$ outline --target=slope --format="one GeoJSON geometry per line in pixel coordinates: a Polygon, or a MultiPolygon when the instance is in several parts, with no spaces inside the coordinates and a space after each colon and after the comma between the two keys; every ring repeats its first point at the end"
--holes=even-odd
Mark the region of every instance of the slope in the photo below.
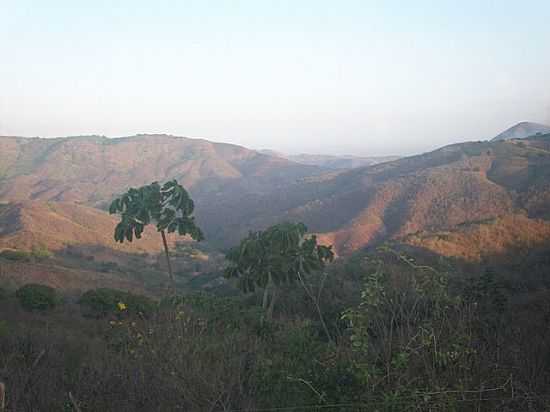
{"type": "MultiPolygon", "coordinates": [[[[31,250],[35,248],[45,248],[51,251],[61,251],[69,247],[78,246],[82,248],[100,246],[124,253],[160,253],[162,245],[160,239],[154,228],[150,227],[146,228],[143,238],[136,242],[120,244],[115,242],[113,238],[113,230],[117,222],[116,218],[103,211],[89,207],[72,203],[60,202],[27,201],[3,206],[0,210],[0,249],[10,249],[31,250]]],[[[172,245],[175,240],[173,236],[168,236],[172,245]]]]}
{"type": "MultiPolygon", "coordinates": [[[[4,199],[25,198],[76,200],[99,207],[128,187],[158,179],[178,178],[189,186],[197,205],[196,216],[209,241],[223,249],[234,244],[249,232],[285,220],[305,222],[324,242],[334,244],[337,254],[346,255],[364,247],[388,240],[402,240],[417,233],[428,239],[430,234],[460,232],[464,226],[494,219],[511,234],[510,220],[522,216],[530,221],[521,227],[538,228],[550,218],[550,134],[518,140],[464,143],[447,146],[432,152],[366,167],[321,173],[322,169],[300,165],[276,157],[263,155],[240,147],[167,136],[145,136],[112,140],[96,137],[61,139],[56,143],[39,139],[6,138],[13,153],[4,157],[4,182],[2,186],[4,199]],[[40,144],[41,156],[28,148],[29,144],[40,144]],[[20,160],[9,163],[15,157],[20,160]]],[[[37,210],[25,240],[49,231],[40,217],[51,212],[42,206],[37,210]]],[[[479,255],[482,242],[470,241],[468,235],[462,234],[455,239],[456,248],[467,247],[462,253],[469,256],[479,255]]],[[[75,236],[70,240],[55,240],[78,230],[66,228],[57,237],[46,239],[47,243],[57,245],[84,241],[75,236]]],[[[98,233],[93,241],[105,244],[99,233],[110,235],[113,222],[94,225],[98,233]]],[[[543,229],[540,236],[547,237],[543,229]]],[[[449,246],[441,246],[442,252],[449,246]]]]}
{"type": "Polygon", "coordinates": [[[238,190],[261,191],[266,185],[277,186],[297,178],[322,172],[320,168],[296,164],[281,158],[265,155],[239,146],[166,135],[141,135],[132,137],[111,139],[99,136],[90,136],[50,139],[7,137],[0,137],[0,201],[40,200],[77,202],[95,206],[103,206],[115,195],[124,191],[129,187],[176,178],[196,196],[209,193],[217,193],[231,185],[237,185],[238,190]]]}
{"type": "Polygon", "coordinates": [[[521,122],[517,124],[504,131],[492,139],[492,141],[497,141],[515,139],[521,139],[539,134],[545,134],[550,133],[550,126],[545,125],[531,122],[521,122]]]}
{"type": "Polygon", "coordinates": [[[324,242],[334,244],[337,252],[344,255],[366,246],[391,239],[403,239],[408,235],[420,232],[450,231],[468,223],[522,214],[528,219],[548,219],[550,199],[550,134],[519,141],[504,141],[455,144],[429,153],[369,167],[304,179],[290,186],[281,194],[243,199],[238,203],[224,205],[224,221],[216,220],[214,214],[209,215],[211,223],[223,228],[219,233],[221,239],[233,242],[248,231],[263,227],[281,220],[296,220],[305,222],[324,242]]]}

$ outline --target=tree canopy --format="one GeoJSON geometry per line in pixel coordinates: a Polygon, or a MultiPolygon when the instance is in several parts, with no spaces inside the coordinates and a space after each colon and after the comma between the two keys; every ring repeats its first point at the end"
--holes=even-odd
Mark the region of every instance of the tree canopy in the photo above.
{"type": "Polygon", "coordinates": [[[225,272],[227,278],[239,278],[241,289],[246,292],[254,291],[256,287],[266,288],[270,282],[277,286],[281,284],[298,282],[300,274],[306,274],[323,268],[327,262],[332,261],[334,257],[331,246],[318,245],[316,235],[306,237],[307,227],[302,223],[282,223],[272,226],[264,231],[252,232],[246,238],[242,240],[239,246],[229,251],[227,258],[230,263],[225,272]]]}
{"type": "Polygon", "coordinates": [[[171,233],[176,232],[180,235],[190,235],[194,240],[201,241],[204,237],[201,230],[196,224],[192,214],[194,210],[194,203],[188,193],[176,180],[171,180],[162,186],[157,182],[137,188],[131,188],[119,198],[115,199],[111,204],[109,210],[110,214],[121,214],[121,219],[114,231],[114,237],[116,241],[122,243],[126,240],[132,242],[134,237],[140,239],[146,225],[153,223],[161,234],[168,270],[173,287],[175,287],[175,281],[171,267],[167,242],[165,232],[171,233]]]}
{"type": "Polygon", "coordinates": [[[157,231],[172,233],[177,231],[179,235],[190,235],[193,239],[198,241],[204,238],[201,230],[195,223],[194,217],[191,216],[194,210],[194,203],[188,193],[176,180],[172,180],[162,186],[157,182],[137,188],[131,188],[124,194],[112,202],[109,209],[110,214],[121,214],[121,220],[115,228],[114,236],[116,241],[122,243],[126,240],[132,243],[133,237],[140,239],[146,225],[152,223],[156,225],[157,231]]]}

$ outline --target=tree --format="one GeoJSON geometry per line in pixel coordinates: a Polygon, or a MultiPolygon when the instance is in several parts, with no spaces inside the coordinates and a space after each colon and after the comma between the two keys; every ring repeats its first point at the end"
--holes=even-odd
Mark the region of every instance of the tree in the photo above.
{"type": "Polygon", "coordinates": [[[157,182],[137,188],[131,188],[124,194],[112,202],[109,209],[110,214],[121,214],[121,219],[114,231],[114,237],[116,241],[122,243],[126,240],[132,242],[134,237],[140,239],[146,225],[155,223],[157,230],[161,234],[168,270],[173,287],[176,286],[171,266],[166,238],[166,232],[171,233],[176,232],[180,235],[189,235],[198,242],[204,238],[201,229],[195,224],[194,217],[191,216],[194,210],[194,203],[188,193],[176,180],[172,180],[162,186],[157,182]]]}
{"type": "Polygon", "coordinates": [[[316,304],[324,328],[328,336],[328,331],[322,319],[318,302],[304,282],[304,275],[324,268],[327,262],[333,261],[334,256],[331,246],[318,245],[316,235],[306,236],[307,228],[303,223],[283,223],[270,227],[264,231],[252,232],[246,238],[242,240],[239,246],[230,250],[226,257],[230,263],[225,272],[226,278],[238,278],[240,288],[245,292],[253,292],[257,288],[264,288],[262,306],[268,319],[272,318],[273,311],[277,298],[279,286],[283,284],[289,284],[300,283],[316,304]]]}

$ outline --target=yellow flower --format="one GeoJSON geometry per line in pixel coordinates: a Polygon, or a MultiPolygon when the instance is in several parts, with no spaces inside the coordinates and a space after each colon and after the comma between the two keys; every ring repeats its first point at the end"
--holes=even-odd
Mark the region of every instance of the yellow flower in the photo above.
{"type": "Polygon", "coordinates": [[[117,306],[120,311],[123,311],[127,309],[127,308],[126,304],[122,303],[123,302],[118,302],[117,306]]]}

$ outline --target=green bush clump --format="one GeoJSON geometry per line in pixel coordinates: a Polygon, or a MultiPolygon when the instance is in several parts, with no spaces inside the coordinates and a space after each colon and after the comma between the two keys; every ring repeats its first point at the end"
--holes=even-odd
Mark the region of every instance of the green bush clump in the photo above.
{"type": "Polygon", "coordinates": [[[53,309],[59,304],[60,300],[55,289],[46,285],[34,284],[26,284],[17,290],[15,295],[21,305],[25,310],[32,311],[44,311],[53,309]]]}
{"type": "Polygon", "coordinates": [[[31,257],[30,253],[26,251],[16,250],[5,250],[1,252],[0,253],[0,258],[3,258],[8,260],[15,261],[25,262],[29,261],[31,257]]]}
{"type": "Polygon", "coordinates": [[[154,301],[145,296],[108,288],[99,288],[94,290],[90,290],[83,294],[79,301],[84,316],[88,317],[99,318],[105,317],[123,311],[132,314],[140,314],[146,316],[154,311],[156,305],[154,301]]]}
{"type": "Polygon", "coordinates": [[[36,247],[32,249],[31,254],[32,257],[39,260],[43,260],[51,258],[54,255],[47,248],[43,247],[36,247]]]}

